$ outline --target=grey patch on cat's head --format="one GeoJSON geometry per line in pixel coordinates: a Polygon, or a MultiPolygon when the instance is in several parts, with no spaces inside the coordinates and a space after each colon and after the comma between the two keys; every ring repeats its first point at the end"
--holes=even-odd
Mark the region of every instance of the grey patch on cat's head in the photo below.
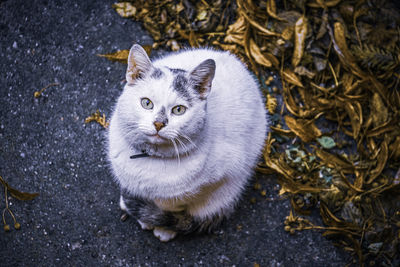
{"type": "Polygon", "coordinates": [[[172,89],[178,93],[181,97],[191,102],[192,97],[189,90],[189,82],[188,80],[184,74],[176,74],[178,75],[174,76],[174,79],[172,83],[172,89]]]}
{"type": "Polygon", "coordinates": [[[170,71],[174,74],[182,74],[186,73],[186,71],[182,69],[176,68],[169,68],[170,71]]]}
{"type": "Polygon", "coordinates": [[[164,76],[164,74],[161,69],[157,68],[154,68],[150,76],[150,77],[155,79],[159,79],[164,76]]]}

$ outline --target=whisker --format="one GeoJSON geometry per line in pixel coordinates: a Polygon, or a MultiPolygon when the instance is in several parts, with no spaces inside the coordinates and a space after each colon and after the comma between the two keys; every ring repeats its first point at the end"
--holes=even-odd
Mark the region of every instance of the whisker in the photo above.
{"type": "Polygon", "coordinates": [[[180,133],[178,134],[185,139],[196,148],[197,148],[197,145],[193,142],[191,138],[184,134],[180,133]]]}
{"type": "Polygon", "coordinates": [[[185,152],[186,156],[188,156],[188,151],[187,147],[182,140],[179,139],[179,137],[176,137],[175,140],[177,140],[180,145],[181,145],[185,152]]]}
{"type": "Polygon", "coordinates": [[[180,158],[178,148],[176,142],[175,143],[174,139],[170,139],[174,147],[177,154],[178,161],[178,165],[180,165],[180,158]]]}

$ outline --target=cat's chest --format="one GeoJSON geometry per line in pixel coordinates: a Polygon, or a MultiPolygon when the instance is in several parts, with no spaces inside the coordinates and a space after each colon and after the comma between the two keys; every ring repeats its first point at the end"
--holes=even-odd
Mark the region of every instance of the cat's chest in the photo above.
{"type": "Polygon", "coordinates": [[[182,156],[178,159],[177,157],[169,158],[164,158],[152,156],[132,159],[130,157],[133,152],[129,149],[122,149],[121,153],[116,153],[114,162],[117,168],[121,170],[126,175],[124,175],[126,182],[131,183],[135,181],[139,183],[153,185],[164,185],[176,183],[179,183],[193,179],[200,174],[206,161],[206,154],[199,151],[193,152],[188,155],[182,156]]]}

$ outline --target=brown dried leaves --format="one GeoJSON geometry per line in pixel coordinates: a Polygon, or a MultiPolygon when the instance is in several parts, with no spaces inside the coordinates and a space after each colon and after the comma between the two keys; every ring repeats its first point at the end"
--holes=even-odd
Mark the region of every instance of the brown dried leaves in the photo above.
{"type": "Polygon", "coordinates": [[[3,185],[4,189],[5,203],[6,207],[3,209],[2,216],[2,220],[4,225],[3,229],[7,232],[11,229],[9,225],[6,220],[6,216],[7,212],[12,218],[14,223],[14,228],[18,231],[21,227],[20,223],[18,223],[14,214],[10,208],[9,206],[8,199],[8,191],[11,195],[11,196],[19,200],[31,200],[38,196],[40,194],[38,193],[32,193],[22,192],[12,187],[0,176],[0,183],[3,185]]]}
{"type": "Polygon", "coordinates": [[[115,61],[127,64],[127,59],[129,55],[129,50],[127,49],[123,49],[125,50],[119,50],[115,52],[107,54],[99,54],[96,56],[103,57],[104,57],[108,59],[108,60],[115,61]]]}
{"type": "Polygon", "coordinates": [[[306,142],[310,142],[321,136],[321,132],[316,126],[313,121],[314,120],[297,119],[297,120],[292,117],[288,115],[284,117],[286,124],[292,132],[293,132],[298,136],[300,137],[302,141],[306,142]]]}
{"type": "Polygon", "coordinates": [[[156,48],[161,45],[165,45],[174,50],[180,49],[182,45],[179,41],[188,40],[191,46],[197,46],[209,44],[226,32],[229,22],[234,14],[232,9],[227,7],[231,6],[231,1],[156,1],[135,0],[128,2],[121,2],[112,6],[122,17],[130,17],[142,21],[145,28],[150,32],[153,37],[154,41],[153,47],[156,48]]]}
{"type": "Polygon", "coordinates": [[[40,194],[38,193],[32,193],[22,192],[12,187],[0,176],[0,182],[10,193],[13,197],[19,200],[31,200],[38,196],[40,194]]]}
{"type": "Polygon", "coordinates": [[[86,123],[86,124],[94,121],[101,125],[103,128],[107,128],[109,126],[109,122],[107,121],[106,120],[105,114],[101,115],[99,110],[97,110],[97,111],[86,118],[84,122],[86,123]]]}
{"type": "Polygon", "coordinates": [[[305,42],[307,35],[308,25],[308,21],[306,17],[302,15],[297,21],[295,25],[295,31],[294,36],[295,42],[294,49],[292,57],[292,66],[296,68],[299,64],[302,58],[305,47],[305,42]]]}
{"type": "Polygon", "coordinates": [[[42,88],[41,90],[37,91],[34,92],[34,98],[39,98],[47,88],[54,86],[57,86],[61,84],[58,83],[52,83],[48,85],[47,86],[42,88]]]}
{"type": "MultiPolygon", "coordinates": [[[[372,193],[374,198],[383,198],[383,193],[392,194],[400,188],[393,176],[399,165],[400,131],[400,115],[398,60],[394,55],[399,49],[399,39],[393,31],[392,37],[398,41],[388,43],[387,47],[376,47],[364,32],[370,19],[380,20],[377,11],[367,13],[361,10],[369,9],[374,10],[371,3],[354,6],[348,1],[317,1],[308,4],[307,14],[297,18],[295,23],[284,22],[274,16],[280,9],[269,8],[267,4],[269,18],[265,20],[270,24],[275,20],[275,29],[282,29],[281,34],[282,39],[276,36],[264,37],[272,44],[280,45],[276,57],[285,57],[277,69],[281,74],[283,85],[283,99],[286,110],[294,116],[285,115],[284,119],[289,130],[301,139],[300,145],[303,149],[292,147],[285,151],[300,150],[303,156],[299,158],[282,157],[283,153],[272,153],[280,150],[277,145],[264,151],[265,165],[281,174],[282,192],[288,192],[295,197],[308,192],[320,198],[326,204],[320,212],[326,224],[336,226],[328,234],[343,235],[352,242],[347,244],[355,253],[361,261],[365,260],[361,244],[356,237],[364,230],[354,224],[351,232],[342,224],[337,224],[348,212],[355,213],[351,216],[364,223],[368,220],[372,227],[384,227],[377,219],[382,216],[395,216],[387,213],[390,206],[384,206],[382,214],[376,214],[374,209],[366,203],[372,193]],[[342,136],[336,141],[343,148],[341,141],[343,133],[351,138],[344,143],[357,148],[357,153],[349,154],[335,150],[328,152],[322,148],[312,145],[313,150],[306,149],[304,145],[317,144],[314,139],[326,133],[314,123],[319,117],[336,122],[338,129],[334,136],[342,136]],[[309,171],[314,162],[307,159],[308,154],[315,155],[320,167],[318,176],[309,171]],[[350,6],[353,11],[354,19],[346,13],[350,6]],[[338,6],[337,10],[329,10],[334,6],[338,6]],[[283,48],[282,44],[286,44],[289,49],[283,48]],[[359,207],[349,209],[351,205],[359,207]],[[289,29],[294,29],[293,36],[289,29]],[[354,24],[355,16],[358,23],[354,24]],[[327,22],[334,20],[332,25],[327,22]]],[[[302,212],[296,201],[291,201],[295,211],[302,212]]],[[[399,27],[400,15],[391,21],[399,27]]],[[[282,129],[274,128],[279,135],[286,134],[282,129]]],[[[288,1],[288,7],[295,8],[294,1],[288,1]]],[[[260,32],[255,40],[260,40],[265,35],[260,32]]],[[[269,45],[263,52],[272,51],[269,45]]],[[[389,242],[382,237],[379,242],[389,242]]],[[[364,240],[368,246],[370,240],[364,240]]]]}
{"type": "Polygon", "coordinates": [[[136,7],[131,4],[132,3],[126,2],[119,2],[121,3],[116,3],[112,5],[112,6],[118,14],[122,17],[127,18],[135,16],[137,11],[136,7]]]}
{"type": "MultiPolygon", "coordinates": [[[[129,55],[129,49],[125,49],[123,50],[119,50],[115,52],[107,54],[99,54],[96,56],[103,57],[104,57],[112,61],[119,62],[127,64],[127,60],[129,55]]],[[[144,48],[149,56],[152,50],[152,46],[150,45],[142,45],[143,49],[144,48]]]]}

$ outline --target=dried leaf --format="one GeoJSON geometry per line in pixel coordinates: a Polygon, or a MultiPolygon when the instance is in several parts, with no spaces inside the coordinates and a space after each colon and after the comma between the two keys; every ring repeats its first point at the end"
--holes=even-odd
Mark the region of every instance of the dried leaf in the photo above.
{"type": "Polygon", "coordinates": [[[12,196],[19,200],[31,200],[38,196],[40,194],[38,193],[34,193],[22,192],[11,187],[8,187],[8,189],[12,196]]]}
{"type": "Polygon", "coordinates": [[[0,176],[0,181],[6,189],[10,192],[13,197],[19,200],[23,200],[23,201],[27,200],[31,200],[38,196],[40,194],[38,193],[32,193],[22,192],[12,187],[0,176]]]}
{"type": "MultiPolygon", "coordinates": [[[[115,61],[127,64],[127,60],[129,55],[129,50],[127,49],[123,49],[125,50],[119,50],[113,53],[107,54],[99,54],[96,56],[108,58],[108,60],[115,61]]],[[[152,50],[152,46],[150,45],[144,45],[142,46],[149,56],[150,56],[152,50]]]]}
{"type": "Polygon", "coordinates": [[[169,40],[167,43],[168,46],[171,47],[172,51],[176,51],[180,50],[180,46],[176,40],[169,40]]]}
{"type": "Polygon", "coordinates": [[[268,14],[268,15],[275,19],[282,21],[286,21],[286,20],[280,17],[276,13],[276,5],[275,0],[267,0],[266,6],[266,10],[268,14]]]}
{"type": "Polygon", "coordinates": [[[244,42],[243,38],[245,31],[247,27],[247,24],[244,17],[243,16],[239,16],[237,20],[233,24],[229,25],[226,36],[225,35],[224,42],[229,43],[236,43],[240,45],[244,45],[244,42]]]}
{"type": "Polygon", "coordinates": [[[119,50],[113,53],[107,54],[99,54],[96,56],[103,57],[104,57],[108,59],[108,60],[121,62],[127,64],[127,60],[129,55],[129,50],[119,50]]]}
{"type": "Polygon", "coordinates": [[[306,17],[302,15],[297,21],[295,25],[295,44],[293,53],[292,58],[292,66],[295,67],[299,64],[302,58],[305,46],[305,41],[307,34],[308,25],[308,21],[306,17]]]}
{"type": "Polygon", "coordinates": [[[307,3],[308,6],[315,8],[322,8],[333,7],[340,3],[342,1],[340,0],[317,0],[314,2],[307,3]]]}
{"type": "Polygon", "coordinates": [[[121,17],[127,18],[135,16],[137,11],[136,7],[134,6],[129,2],[120,2],[112,5],[112,6],[121,17]]]}
{"type": "Polygon", "coordinates": [[[390,154],[390,158],[399,159],[400,157],[400,136],[397,136],[394,142],[390,145],[390,150],[389,148],[390,154]]]}
{"type": "Polygon", "coordinates": [[[328,18],[328,14],[324,9],[324,12],[321,19],[322,19],[322,23],[320,25],[319,30],[316,36],[316,38],[317,40],[322,38],[326,33],[327,32],[328,18]]]}
{"type": "Polygon", "coordinates": [[[360,65],[367,69],[374,69],[375,71],[390,72],[399,65],[398,51],[395,49],[385,49],[371,45],[364,45],[362,49],[358,46],[352,46],[352,50],[360,65]]]}
{"type": "Polygon", "coordinates": [[[57,86],[61,84],[58,83],[52,83],[50,84],[38,91],[34,92],[34,98],[39,98],[46,89],[53,86],[57,86]]]}
{"type": "Polygon", "coordinates": [[[392,123],[390,122],[392,121],[389,121],[384,124],[372,129],[373,130],[369,130],[366,136],[368,137],[372,137],[379,136],[385,133],[392,132],[398,132],[400,131],[400,127],[399,126],[392,123]]]}
{"type": "Polygon", "coordinates": [[[240,15],[244,17],[247,22],[248,22],[254,27],[262,34],[268,36],[278,36],[279,38],[280,34],[279,33],[271,31],[264,27],[260,25],[257,21],[253,19],[247,14],[246,13],[243,8],[242,5],[241,1],[238,1],[237,3],[239,7],[238,12],[239,10],[240,15]]]}
{"type": "Polygon", "coordinates": [[[321,136],[321,131],[317,128],[312,120],[298,119],[297,120],[292,117],[288,116],[285,116],[284,118],[287,125],[291,130],[305,142],[309,142],[320,136],[321,136]]]}
{"type": "Polygon", "coordinates": [[[267,96],[266,106],[270,114],[274,114],[275,112],[275,110],[277,106],[277,100],[274,96],[273,98],[269,93],[267,96]]]}
{"type": "Polygon", "coordinates": [[[257,63],[266,67],[271,67],[272,65],[272,63],[264,56],[260,50],[260,49],[254,41],[253,39],[250,39],[250,53],[251,55],[257,63]]]}
{"type": "Polygon", "coordinates": [[[309,79],[313,79],[315,76],[316,75],[315,72],[313,72],[307,69],[306,67],[302,66],[297,66],[294,71],[297,75],[298,73],[299,75],[308,77],[309,79]]]}
{"type": "Polygon", "coordinates": [[[370,171],[370,176],[368,180],[365,182],[368,184],[372,183],[381,173],[383,170],[386,164],[388,157],[388,153],[389,153],[388,149],[388,145],[386,140],[384,140],[381,145],[379,155],[378,153],[376,168],[370,171]]]}
{"type": "Polygon", "coordinates": [[[290,26],[286,27],[282,32],[281,37],[285,40],[287,41],[291,39],[294,33],[294,27],[290,26]]]}
{"type": "Polygon", "coordinates": [[[353,138],[356,140],[360,132],[361,126],[363,122],[362,112],[362,108],[360,103],[356,101],[353,102],[355,103],[345,102],[345,103],[344,107],[350,119],[353,131],[353,138]]]}
{"type": "Polygon", "coordinates": [[[206,19],[208,14],[207,10],[201,10],[198,14],[196,18],[200,21],[204,20],[206,19]]]}
{"type": "Polygon", "coordinates": [[[350,172],[354,170],[354,168],[352,164],[346,160],[339,157],[328,152],[324,151],[320,149],[316,149],[315,153],[317,157],[319,157],[325,165],[326,166],[330,168],[333,168],[345,171],[350,171],[350,172]]]}
{"type": "Polygon", "coordinates": [[[372,119],[374,128],[375,128],[384,124],[388,119],[388,109],[387,109],[378,93],[374,93],[372,99],[371,105],[370,106],[372,119]]]}
{"type": "Polygon", "coordinates": [[[287,82],[300,87],[303,87],[303,85],[299,78],[297,76],[292,70],[288,69],[287,69],[282,72],[282,76],[285,81],[287,81],[287,82]]]}
{"type": "Polygon", "coordinates": [[[99,110],[96,111],[96,112],[92,114],[88,117],[84,121],[86,124],[91,122],[94,121],[96,122],[105,128],[107,128],[109,126],[109,122],[106,121],[106,119],[105,114],[101,115],[99,110]]]}
{"type": "Polygon", "coordinates": [[[227,35],[234,33],[244,33],[245,30],[247,26],[245,25],[247,25],[243,16],[239,16],[238,18],[233,24],[229,25],[227,32],[227,35]]]}
{"type": "Polygon", "coordinates": [[[332,37],[332,42],[333,40],[335,50],[337,53],[342,64],[352,70],[353,73],[361,78],[365,76],[364,72],[359,68],[355,61],[354,57],[349,50],[347,44],[345,36],[345,30],[343,24],[337,21],[334,25],[334,37],[332,37]]]}

